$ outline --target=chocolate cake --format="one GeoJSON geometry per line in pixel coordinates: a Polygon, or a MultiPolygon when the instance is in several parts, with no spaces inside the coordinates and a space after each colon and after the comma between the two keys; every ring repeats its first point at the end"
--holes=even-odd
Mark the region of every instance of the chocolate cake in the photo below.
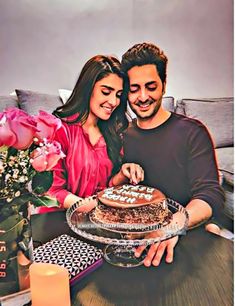
{"type": "Polygon", "coordinates": [[[135,185],[125,184],[125,185],[108,188],[102,191],[97,194],[98,198],[103,204],[114,207],[121,208],[128,208],[141,206],[148,205],[162,201],[165,197],[163,193],[155,188],[139,185],[135,185]]]}
{"type": "Polygon", "coordinates": [[[126,209],[109,207],[100,203],[95,209],[94,214],[95,219],[105,224],[135,224],[149,225],[153,224],[164,225],[168,224],[172,218],[172,213],[167,207],[164,200],[163,202],[154,203],[147,206],[143,206],[134,208],[130,208],[126,209]]]}
{"type": "Polygon", "coordinates": [[[148,227],[156,227],[164,226],[170,223],[173,214],[168,208],[165,196],[157,189],[139,185],[135,186],[126,184],[127,185],[109,188],[103,191],[98,194],[99,203],[90,215],[90,220],[100,226],[110,230],[117,231],[144,231],[148,227]]]}

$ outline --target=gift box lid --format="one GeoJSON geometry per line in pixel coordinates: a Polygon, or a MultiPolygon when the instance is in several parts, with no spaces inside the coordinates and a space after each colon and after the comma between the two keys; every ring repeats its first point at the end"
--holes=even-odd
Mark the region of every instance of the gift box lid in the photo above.
{"type": "Polygon", "coordinates": [[[69,271],[70,285],[75,284],[75,281],[79,280],[83,277],[97,268],[103,263],[103,254],[102,250],[92,245],[78,239],[70,236],[66,234],[63,234],[44,244],[34,249],[33,256],[34,262],[40,262],[57,264],[63,266],[69,271]]]}

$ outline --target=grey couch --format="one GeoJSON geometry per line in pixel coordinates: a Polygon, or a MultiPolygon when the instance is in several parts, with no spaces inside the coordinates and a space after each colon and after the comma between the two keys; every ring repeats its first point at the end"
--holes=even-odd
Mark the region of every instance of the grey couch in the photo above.
{"type": "MultiPolygon", "coordinates": [[[[233,201],[234,171],[233,158],[234,154],[233,129],[233,98],[229,97],[223,98],[199,99],[183,99],[175,101],[173,97],[164,97],[162,102],[165,109],[199,120],[206,125],[213,138],[214,142],[218,165],[221,175],[222,181],[222,185],[225,191],[226,199],[225,207],[223,213],[225,219],[229,221],[227,223],[230,230],[233,229],[233,201]]],[[[0,111],[7,107],[15,106],[20,108],[31,114],[37,114],[40,109],[51,112],[58,106],[63,104],[62,99],[57,95],[51,95],[28,90],[16,90],[16,96],[0,96],[0,111]]],[[[132,112],[129,109],[131,116],[134,116],[132,112]]]]}
{"type": "Polygon", "coordinates": [[[234,169],[234,160],[233,162],[234,153],[233,120],[233,110],[234,105],[232,97],[228,97],[224,98],[198,99],[183,99],[176,102],[175,112],[193,118],[197,119],[204,123],[208,129],[214,142],[216,156],[219,170],[222,177],[222,185],[224,188],[226,199],[224,214],[231,220],[233,220],[233,210],[234,206],[233,203],[234,169]]]}

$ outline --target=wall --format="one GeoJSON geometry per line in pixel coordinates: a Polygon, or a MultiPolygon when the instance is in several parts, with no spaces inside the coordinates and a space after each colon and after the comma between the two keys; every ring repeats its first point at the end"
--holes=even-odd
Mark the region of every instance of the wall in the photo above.
{"type": "Polygon", "coordinates": [[[233,96],[233,0],[86,0],[0,0],[0,95],[7,94],[16,88],[37,90],[47,93],[57,93],[58,88],[72,88],[83,65],[88,58],[99,53],[112,53],[119,57],[131,46],[135,43],[145,41],[150,41],[159,45],[169,57],[167,95],[172,95],[177,98],[188,97],[216,97],[233,96]]]}

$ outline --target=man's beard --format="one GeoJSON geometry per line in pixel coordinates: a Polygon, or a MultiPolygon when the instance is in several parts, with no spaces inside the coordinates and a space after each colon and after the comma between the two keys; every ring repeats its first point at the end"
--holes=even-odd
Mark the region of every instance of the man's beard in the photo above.
{"type": "Polygon", "coordinates": [[[134,105],[140,106],[142,104],[149,103],[150,105],[154,103],[156,103],[155,107],[154,108],[150,114],[145,114],[141,112],[139,114],[139,111],[137,110],[129,103],[131,109],[135,114],[139,120],[146,121],[150,119],[156,115],[161,105],[162,98],[161,97],[158,101],[151,99],[143,103],[139,101],[134,105]]]}

